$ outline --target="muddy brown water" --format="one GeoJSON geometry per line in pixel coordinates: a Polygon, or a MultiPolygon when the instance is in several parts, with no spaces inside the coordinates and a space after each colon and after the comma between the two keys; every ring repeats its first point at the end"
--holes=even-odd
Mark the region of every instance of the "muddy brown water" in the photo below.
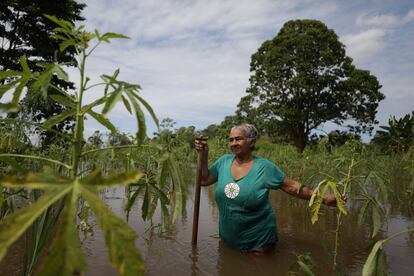
{"type": "MultiPolygon", "coordinates": [[[[296,254],[309,253],[317,265],[312,270],[317,275],[337,275],[332,269],[332,256],[336,223],[335,209],[324,206],[318,222],[312,226],[306,202],[289,196],[281,191],[271,191],[270,200],[277,217],[279,240],[275,252],[266,256],[256,256],[239,252],[227,247],[218,237],[218,211],[214,200],[213,187],[202,188],[198,240],[196,248],[191,245],[193,200],[191,190],[184,215],[178,219],[171,233],[160,235],[157,230],[149,231],[149,224],[143,222],[140,216],[141,202],[137,201],[130,214],[129,221],[130,226],[135,229],[139,236],[136,243],[145,261],[145,275],[284,275],[296,260],[296,254]]],[[[338,256],[338,267],[342,275],[361,275],[363,265],[370,251],[369,240],[370,226],[357,227],[357,215],[351,214],[344,217],[340,240],[338,256]]],[[[388,272],[394,275],[414,275],[414,235],[404,234],[386,244],[384,248],[385,252],[388,272]]],[[[88,268],[86,275],[118,275],[109,263],[102,233],[92,218],[92,232],[82,236],[84,252],[87,256],[88,268]]],[[[126,202],[123,188],[105,191],[104,200],[116,214],[125,218],[124,206],[126,202]]],[[[389,225],[381,234],[383,238],[402,229],[414,226],[414,221],[399,214],[390,214],[389,225]]],[[[159,214],[155,214],[153,221],[155,225],[160,222],[159,214]]]]}
{"type": "MultiPolygon", "coordinates": [[[[271,191],[270,200],[277,217],[279,240],[275,252],[265,256],[256,256],[239,252],[227,247],[218,237],[218,212],[214,199],[214,187],[202,188],[201,195],[198,243],[196,247],[191,246],[192,224],[193,192],[189,190],[189,196],[184,214],[178,219],[171,232],[167,234],[159,234],[157,229],[150,231],[150,224],[142,220],[140,214],[141,202],[137,201],[130,214],[129,224],[139,234],[136,243],[145,262],[145,275],[257,275],[285,275],[291,265],[296,262],[296,254],[309,253],[316,265],[312,270],[315,275],[338,275],[332,269],[332,255],[336,222],[335,209],[323,206],[319,220],[315,225],[311,224],[307,202],[289,196],[281,191],[271,191]]],[[[357,227],[357,214],[351,212],[344,218],[341,232],[338,257],[338,265],[341,275],[361,275],[363,265],[370,251],[369,237],[371,227],[367,224],[362,227],[357,227]]],[[[88,263],[86,275],[119,275],[109,263],[103,235],[92,216],[89,220],[90,231],[80,235],[84,252],[88,263]]],[[[401,235],[384,245],[388,272],[392,275],[414,275],[414,233],[401,235]]],[[[23,243],[21,241],[12,247],[5,259],[0,265],[0,275],[18,275],[21,269],[23,243]]],[[[102,194],[104,202],[119,216],[125,218],[125,189],[123,187],[106,191],[102,194]]],[[[414,218],[405,216],[397,211],[390,212],[388,228],[383,230],[380,238],[384,238],[402,229],[414,227],[414,218]]],[[[160,221],[160,216],[156,211],[152,224],[157,225],[160,221]]]]}

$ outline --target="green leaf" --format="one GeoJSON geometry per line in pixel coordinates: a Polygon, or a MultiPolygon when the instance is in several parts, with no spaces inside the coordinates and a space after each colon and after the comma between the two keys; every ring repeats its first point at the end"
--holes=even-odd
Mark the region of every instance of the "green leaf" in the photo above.
{"type": "Polygon", "coordinates": [[[67,193],[71,190],[71,186],[64,186],[60,187],[57,187],[51,190],[47,190],[43,196],[29,207],[19,210],[5,217],[0,223],[0,261],[3,259],[8,249],[14,242],[18,240],[21,235],[30,227],[37,217],[38,217],[50,206],[55,202],[61,198],[67,193]]]}
{"type": "Polygon", "coordinates": [[[378,240],[373,247],[363,267],[363,276],[371,276],[374,274],[376,267],[377,259],[379,255],[378,255],[382,250],[382,246],[385,241],[386,240],[378,240]]]}
{"type": "Polygon", "coordinates": [[[69,109],[65,111],[48,119],[46,122],[42,123],[42,127],[47,129],[52,127],[59,123],[67,118],[76,114],[76,109],[69,109]]]}
{"type": "Polygon", "coordinates": [[[184,190],[184,182],[182,179],[178,166],[178,161],[174,158],[172,154],[169,154],[168,164],[169,162],[168,167],[170,171],[171,178],[173,182],[174,188],[175,202],[172,221],[174,224],[179,215],[181,215],[185,207],[186,194],[184,190]]]}
{"type": "Polygon", "coordinates": [[[81,184],[93,186],[100,189],[110,187],[116,187],[120,185],[127,185],[132,184],[138,182],[143,175],[143,173],[139,171],[130,171],[122,173],[117,173],[109,174],[105,179],[102,175],[101,170],[96,170],[89,175],[81,180],[81,184]]]}
{"type": "Polygon", "coordinates": [[[5,175],[0,177],[0,183],[5,187],[14,189],[19,188],[40,189],[44,190],[49,189],[54,189],[59,186],[60,187],[68,186],[70,184],[70,180],[55,175],[51,172],[47,173],[49,174],[43,173],[37,174],[29,173],[23,176],[9,175],[5,175]]]}
{"type": "MultiPolygon", "coordinates": [[[[26,173],[27,171],[27,170],[20,166],[18,162],[11,158],[6,156],[0,156],[0,159],[1,161],[6,163],[13,167],[16,171],[23,173],[26,173]]],[[[0,179],[0,184],[1,182],[1,177],[0,179]]]]}
{"type": "Polygon", "coordinates": [[[141,97],[135,93],[133,93],[136,98],[142,103],[150,114],[155,123],[157,127],[158,129],[159,127],[159,123],[158,119],[155,114],[151,106],[141,97]]]}
{"type": "Polygon", "coordinates": [[[102,40],[106,42],[109,42],[109,39],[119,38],[120,39],[129,39],[129,37],[124,35],[110,32],[103,34],[100,38],[100,40],[102,40]]]}
{"type": "Polygon", "coordinates": [[[75,108],[76,106],[76,104],[72,98],[67,96],[59,95],[50,95],[50,98],[62,105],[63,105],[69,108],[75,108]]]}
{"type": "MultiPolygon", "coordinates": [[[[336,184],[336,182],[332,181],[328,181],[327,184],[332,190],[335,196],[337,204],[337,206],[340,212],[346,215],[347,213],[347,212],[344,206],[344,202],[340,194],[337,189],[336,184]]],[[[324,196],[323,194],[322,196],[324,196]]]]}
{"type": "Polygon", "coordinates": [[[124,105],[129,113],[132,114],[131,106],[128,100],[122,95],[122,100],[124,104],[124,105]]]}
{"type": "Polygon", "coordinates": [[[105,102],[107,98],[105,97],[106,96],[102,97],[98,99],[87,105],[83,106],[81,110],[81,114],[84,114],[88,112],[88,111],[96,106],[101,105],[99,104],[105,103],[105,102]]]}
{"type": "Polygon", "coordinates": [[[373,227],[372,238],[377,234],[381,227],[381,217],[379,211],[375,205],[372,205],[372,215],[373,227]]]}
{"type": "Polygon", "coordinates": [[[100,226],[104,234],[106,243],[108,250],[109,259],[111,263],[118,271],[120,275],[129,275],[133,276],[138,275],[143,275],[144,271],[144,262],[135,246],[136,234],[125,221],[113,214],[99,197],[97,193],[81,185],[81,194],[87,201],[93,211],[100,226]]]}
{"type": "Polygon", "coordinates": [[[137,123],[138,125],[138,130],[137,137],[138,143],[142,143],[144,140],[146,136],[146,129],[145,118],[144,113],[143,113],[141,108],[137,102],[133,95],[130,91],[126,91],[127,95],[133,106],[135,111],[137,123]]]}
{"type": "Polygon", "coordinates": [[[149,196],[149,185],[145,185],[145,190],[144,197],[141,209],[142,216],[143,220],[146,220],[148,217],[149,205],[150,201],[149,196]]]}
{"type": "Polygon", "coordinates": [[[121,88],[117,88],[116,90],[109,94],[109,97],[107,98],[106,99],[105,105],[102,111],[102,115],[104,116],[111,111],[118,101],[121,100],[121,92],[122,92],[121,88]]]}
{"type": "Polygon", "coordinates": [[[307,265],[303,262],[299,260],[297,262],[300,267],[305,274],[305,275],[310,276],[314,276],[313,272],[311,270],[308,265],[307,265]]]}
{"type": "Polygon", "coordinates": [[[0,98],[3,97],[4,94],[11,89],[20,82],[20,79],[16,79],[18,80],[15,80],[6,84],[0,86],[0,98]]]}
{"type": "Polygon", "coordinates": [[[62,222],[59,226],[59,228],[50,248],[48,251],[49,253],[45,258],[43,263],[37,272],[38,275],[48,275],[52,276],[57,275],[80,275],[82,271],[84,271],[86,267],[86,262],[81,247],[75,221],[76,215],[78,194],[79,192],[79,182],[74,182],[72,191],[68,196],[63,215],[62,222]]]}
{"type": "Polygon", "coordinates": [[[364,203],[363,207],[360,210],[358,216],[358,225],[361,226],[364,220],[364,219],[366,216],[368,208],[371,203],[371,202],[372,201],[368,200],[364,203]]]}
{"type": "Polygon", "coordinates": [[[24,55],[19,58],[19,62],[22,68],[24,73],[28,74],[32,74],[31,73],[30,67],[29,69],[27,62],[27,59],[25,55],[24,55]]]}
{"type": "Polygon", "coordinates": [[[319,211],[322,203],[323,197],[322,199],[323,192],[320,192],[321,188],[323,190],[326,186],[327,180],[322,180],[322,181],[318,183],[317,187],[313,190],[313,194],[312,195],[309,204],[310,209],[311,207],[311,220],[312,224],[316,223],[318,220],[319,211]]]}
{"type": "Polygon", "coordinates": [[[8,71],[0,71],[0,80],[12,77],[21,76],[22,74],[22,72],[18,71],[10,70],[6,70],[8,71]]]}
{"type": "Polygon", "coordinates": [[[53,22],[60,26],[66,30],[70,31],[70,30],[74,29],[74,25],[70,22],[62,19],[58,19],[56,16],[52,15],[43,14],[43,16],[44,16],[53,22]]]}
{"type": "Polygon", "coordinates": [[[22,78],[19,85],[17,86],[13,95],[12,102],[13,105],[17,106],[19,105],[20,97],[22,93],[24,88],[25,88],[27,83],[28,83],[29,79],[27,78],[22,78]]]}
{"type": "Polygon", "coordinates": [[[87,113],[88,114],[90,115],[97,121],[102,125],[108,129],[112,134],[114,134],[118,133],[118,132],[115,126],[106,118],[100,114],[97,113],[91,110],[88,110],[87,113]]]}

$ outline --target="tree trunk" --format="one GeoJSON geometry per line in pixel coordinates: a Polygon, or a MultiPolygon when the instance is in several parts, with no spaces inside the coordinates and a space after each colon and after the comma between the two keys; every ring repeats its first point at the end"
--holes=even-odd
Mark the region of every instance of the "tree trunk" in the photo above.
{"type": "Polygon", "coordinates": [[[307,135],[304,130],[305,129],[299,128],[297,128],[293,133],[293,137],[292,137],[294,144],[296,148],[299,153],[302,153],[305,148],[307,144],[307,135]]]}

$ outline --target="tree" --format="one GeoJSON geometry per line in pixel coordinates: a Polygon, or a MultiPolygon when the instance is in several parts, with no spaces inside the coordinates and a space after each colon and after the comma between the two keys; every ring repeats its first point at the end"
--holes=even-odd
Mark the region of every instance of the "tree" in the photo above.
{"type": "MultiPolygon", "coordinates": [[[[51,62],[55,61],[75,65],[75,61],[74,57],[75,51],[74,47],[69,47],[62,52],[59,51],[59,42],[50,37],[53,28],[57,27],[56,24],[44,17],[43,14],[50,14],[73,23],[84,19],[80,14],[82,10],[86,5],[77,3],[73,0],[52,1],[46,0],[29,1],[25,0],[1,0],[0,5],[0,71],[13,70],[20,70],[19,58],[25,54],[29,67],[36,71],[42,71],[46,69],[35,65],[40,62],[51,62]]],[[[40,92],[35,93],[28,93],[22,102],[21,116],[27,116],[32,120],[36,122],[40,122],[62,112],[65,108],[60,104],[53,100],[42,96],[40,92]]],[[[52,82],[64,91],[73,88],[73,84],[53,77],[52,82]]],[[[54,127],[55,129],[64,130],[69,130],[73,120],[72,118],[68,118],[54,127]]],[[[42,130],[41,135],[44,144],[48,144],[52,142],[54,136],[52,132],[42,130]]],[[[53,89],[50,88],[49,94],[54,94],[53,89]]]]}
{"type": "Polygon", "coordinates": [[[374,137],[371,142],[375,145],[377,145],[382,148],[382,150],[388,153],[395,152],[400,153],[407,152],[414,144],[414,111],[410,114],[406,114],[403,118],[397,119],[393,115],[388,122],[388,126],[380,126],[380,130],[377,131],[374,137]]]}
{"type": "Polygon", "coordinates": [[[307,143],[310,132],[327,121],[346,126],[356,133],[371,132],[376,121],[375,116],[379,101],[384,100],[384,95],[379,91],[381,87],[376,77],[371,75],[369,71],[357,69],[352,63],[352,59],[345,54],[345,46],[341,43],[333,30],[327,28],[322,22],[315,20],[294,20],[286,22],[277,35],[271,40],[265,41],[251,58],[250,69],[252,73],[250,80],[250,86],[247,90],[247,96],[243,97],[238,106],[237,115],[258,124],[272,136],[275,132],[288,135],[299,151],[303,151],[307,143]],[[353,124],[348,123],[352,120],[353,124]]]}
{"type": "Polygon", "coordinates": [[[102,147],[104,143],[102,139],[102,135],[99,130],[97,130],[88,138],[88,142],[92,145],[98,148],[100,148],[102,147]]]}

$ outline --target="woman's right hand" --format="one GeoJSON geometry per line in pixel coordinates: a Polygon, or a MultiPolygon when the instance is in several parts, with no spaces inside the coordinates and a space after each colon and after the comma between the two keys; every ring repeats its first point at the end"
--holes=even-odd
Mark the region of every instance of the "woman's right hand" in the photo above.
{"type": "Polygon", "coordinates": [[[195,143],[194,143],[196,151],[198,152],[202,152],[203,154],[208,153],[208,143],[207,145],[208,137],[206,136],[200,136],[195,138],[195,143]]]}

